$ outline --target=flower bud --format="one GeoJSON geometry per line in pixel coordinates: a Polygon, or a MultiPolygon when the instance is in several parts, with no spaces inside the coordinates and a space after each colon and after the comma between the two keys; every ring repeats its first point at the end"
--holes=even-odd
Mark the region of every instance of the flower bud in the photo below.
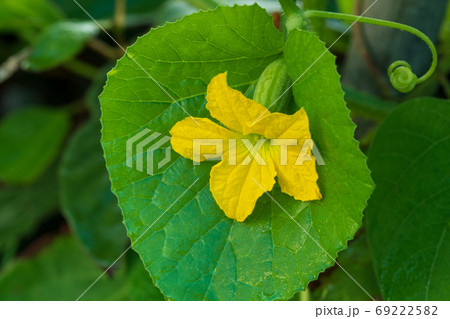
{"type": "Polygon", "coordinates": [[[285,108],[290,101],[292,93],[290,89],[291,81],[287,73],[287,66],[282,57],[268,65],[261,75],[256,85],[253,97],[253,100],[270,109],[271,112],[279,112],[285,108]]]}

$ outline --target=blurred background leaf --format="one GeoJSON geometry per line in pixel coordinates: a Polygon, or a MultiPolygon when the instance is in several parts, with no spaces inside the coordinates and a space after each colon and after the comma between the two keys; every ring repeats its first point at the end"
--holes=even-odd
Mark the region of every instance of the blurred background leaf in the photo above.
{"type": "Polygon", "coordinates": [[[26,186],[9,186],[0,188],[0,249],[4,254],[2,262],[5,263],[13,256],[18,248],[20,242],[23,238],[32,236],[40,223],[51,215],[56,213],[59,205],[58,189],[56,171],[55,165],[52,165],[47,171],[36,183],[26,186]]]}
{"type": "Polygon", "coordinates": [[[0,0],[0,33],[13,32],[27,39],[31,39],[35,35],[37,31],[63,18],[63,14],[58,8],[54,6],[52,2],[47,0],[0,0]]]}
{"type": "Polygon", "coordinates": [[[127,277],[127,284],[128,296],[130,300],[140,301],[151,300],[165,300],[164,296],[159,289],[155,287],[151,278],[147,270],[143,267],[143,263],[136,252],[132,252],[128,259],[130,270],[127,277]]]}
{"type": "Polygon", "coordinates": [[[33,48],[29,57],[25,62],[26,68],[35,71],[40,71],[47,70],[71,59],[81,51],[86,43],[99,32],[99,27],[93,22],[59,22],[46,27],[42,33],[38,37],[34,43],[33,48]]]}
{"type": "Polygon", "coordinates": [[[369,238],[379,282],[385,300],[450,300],[450,274],[448,270],[450,263],[450,182],[450,101],[431,98],[421,98],[406,102],[393,111],[379,127],[369,153],[369,164],[376,187],[367,208],[369,238]]]}
{"type": "Polygon", "coordinates": [[[69,116],[67,112],[60,110],[56,110],[38,107],[33,107],[11,113],[0,122],[0,180],[5,182],[14,183],[29,183],[34,181],[42,175],[42,174],[58,155],[64,139],[70,127],[69,116]]]}
{"type": "MultiPolygon", "coordinates": [[[[337,261],[368,293],[371,296],[376,299],[381,299],[381,294],[379,290],[373,266],[370,252],[365,234],[363,234],[356,239],[352,241],[347,249],[339,253],[337,261]]],[[[340,267],[336,266],[335,270],[320,279],[320,287],[312,292],[313,300],[334,301],[370,301],[372,300],[340,267]]]]}
{"type": "MultiPolygon", "coordinates": [[[[97,268],[85,254],[79,244],[72,237],[63,236],[53,242],[36,256],[27,260],[19,260],[7,266],[0,275],[0,300],[76,300],[101,274],[101,270],[97,268]]],[[[123,274],[116,274],[115,278],[111,279],[105,276],[99,280],[99,284],[95,286],[83,296],[83,300],[111,300],[122,299],[126,293],[123,283],[123,274]]]]}
{"type": "Polygon", "coordinates": [[[92,119],[74,134],[65,151],[62,159],[59,173],[61,186],[62,208],[71,228],[84,245],[103,267],[107,267],[117,259],[125,249],[128,241],[122,219],[121,211],[117,204],[117,200],[111,191],[111,185],[103,157],[103,153],[100,143],[100,122],[92,119]]]}
{"type": "Polygon", "coordinates": [[[153,285],[150,278],[140,263],[139,257],[134,253],[130,254],[128,264],[121,267],[117,272],[107,274],[101,277],[96,285],[83,294],[103,272],[95,264],[85,253],[79,242],[70,236],[64,235],[55,240],[35,256],[24,260],[20,259],[8,265],[0,274],[0,300],[76,300],[81,296],[80,300],[164,300],[162,294],[153,285]]]}
{"type": "Polygon", "coordinates": [[[92,80],[92,82],[90,86],[87,90],[84,96],[85,104],[91,115],[91,118],[99,122],[100,120],[101,114],[99,98],[107,79],[107,73],[113,68],[114,64],[112,63],[106,63],[99,71],[96,76],[92,80]]]}

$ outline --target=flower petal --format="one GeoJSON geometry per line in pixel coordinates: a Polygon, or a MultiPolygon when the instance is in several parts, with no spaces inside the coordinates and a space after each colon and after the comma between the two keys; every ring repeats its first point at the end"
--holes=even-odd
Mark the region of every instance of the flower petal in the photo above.
{"type": "Polygon", "coordinates": [[[317,183],[318,177],[315,160],[311,153],[313,143],[309,129],[309,123],[307,115],[303,108],[291,115],[279,113],[272,113],[264,116],[251,127],[252,133],[264,135],[267,138],[272,139],[271,152],[277,173],[278,179],[282,192],[286,193],[298,200],[307,201],[321,199],[322,197],[317,183]],[[286,146],[279,146],[283,144],[286,146]]]}
{"type": "Polygon", "coordinates": [[[192,118],[188,117],[183,120],[176,123],[169,132],[172,136],[171,141],[172,146],[175,151],[184,157],[198,161],[202,161],[207,159],[205,156],[209,154],[214,154],[219,153],[220,149],[219,143],[222,147],[221,155],[223,154],[223,150],[226,150],[228,143],[228,139],[235,137],[236,134],[206,118],[194,118],[195,122],[192,118]],[[194,158],[194,149],[198,149],[199,151],[196,158],[194,158]]]}
{"type": "Polygon", "coordinates": [[[248,127],[245,134],[253,133],[262,135],[269,139],[289,139],[294,138],[302,142],[306,139],[311,138],[309,127],[309,123],[307,115],[303,108],[292,115],[288,115],[283,113],[270,113],[268,112],[253,124],[248,127]]]}
{"type": "Polygon", "coordinates": [[[244,127],[250,125],[265,113],[270,114],[265,107],[252,100],[245,97],[240,91],[230,88],[227,83],[227,73],[222,73],[217,75],[213,78],[208,86],[206,98],[208,102],[206,107],[210,112],[211,116],[218,120],[227,127],[238,132],[243,132],[244,127]]]}
{"type": "Polygon", "coordinates": [[[225,153],[222,161],[213,167],[211,171],[210,188],[213,196],[218,205],[225,213],[227,217],[234,219],[240,222],[244,221],[252,212],[259,197],[264,193],[263,189],[266,191],[270,191],[274,185],[276,173],[273,162],[269,159],[266,165],[261,165],[254,160],[247,165],[240,164],[248,157],[248,152],[241,152],[237,156],[236,161],[237,165],[230,164],[229,156],[229,152],[225,153]]]}
{"type": "Polygon", "coordinates": [[[316,169],[315,158],[308,152],[310,159],[305,161],[301,164],[296,164],[299,154],[299,152],[288,149],[287,154],[287,166],[282,164],[279,159],[274,158],[275,167],[277,173],[278,183],[281,187],[281,191],[293,197],[297,200],[305,201],[318,200],[322,198],[319,188],[317,184],[318,176],[316,169]]]}

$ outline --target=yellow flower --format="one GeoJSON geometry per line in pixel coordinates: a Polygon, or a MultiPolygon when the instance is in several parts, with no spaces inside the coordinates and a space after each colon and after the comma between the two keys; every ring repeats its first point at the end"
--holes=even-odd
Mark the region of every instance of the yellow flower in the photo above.
{"type": "Polygon", "coordinates": [[[212,117],[220,121],[225,127],[221,126],[206,118],[187,118],[176,123],[170,132],[172,136],[171,143],[174,150],[184,157],[199,161],[206,160],[210,154],[216,154],[218,146],[217,141],[223,141],[223,152],[219,154],[221,161],[212,168],[210,174],[210,190],[216,202],[229,218],[242,222],[251,214],[259,197],[266,191],[270,191],[275,183],[276,175],[282,192],[286,193],[298,200],[307,201],[322,199],[316,182],[318,178],[315,166],[315,160],[309,149],[301,155],[304,143],[310,141],[308,117],[302,108],[293,115],[278,113],[270,113],[265,107],[246,97],[240,92],[229,87],[226,80],[226,73],[221,73],[214,77],[208,86],[206,98],[208,102],[206,106],[212,117]],[[201,139],[200,154],[196,154],[194,144],[201,139]]]}

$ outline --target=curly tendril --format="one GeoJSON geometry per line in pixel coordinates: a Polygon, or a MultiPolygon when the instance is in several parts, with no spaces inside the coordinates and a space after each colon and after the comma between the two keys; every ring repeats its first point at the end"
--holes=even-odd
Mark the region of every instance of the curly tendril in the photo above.
{"type": "Polygon", "coordinates": [[[396,61],[390,65],[388,71],[388,75],[391,83],[393,87],[402,93],[407,93],[413,90],[417,83],[417,77],[412,71],[411,66],[407,62],[403,61],[396,61]]]}
{"type": "Polygon", "coordinates": [[[434,72],[437,66],[438,55],[435,47],[432,41],[422,32],[410,26],[399,23],[378,19],[352,15],[330,12],[314,10],[309,10],[304,13],[305,18],[327,18],[372,24],[382,26],[384,26],[408,32],[415,35],[424,41],[428,46],[432,54],[432,62],[430,68],[424,75],[419,78],[414,74],[410,65],[404,61],[397,61],[391,64],[388,70],[388,76],[393,87],[402,93],[407,93],[413,90],[415,86],[427,80],[434,72]]]}

